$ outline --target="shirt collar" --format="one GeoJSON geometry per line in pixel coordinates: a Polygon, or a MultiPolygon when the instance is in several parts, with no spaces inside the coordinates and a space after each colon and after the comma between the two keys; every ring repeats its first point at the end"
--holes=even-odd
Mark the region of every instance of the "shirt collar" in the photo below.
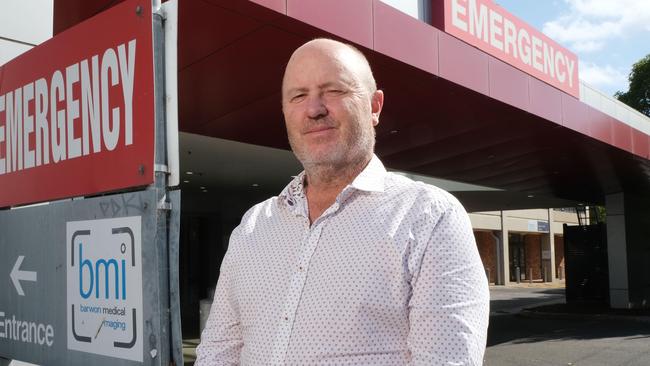
{"type": "Polygon", "coordinates": [[[289,184],[282,191],[279,196],[279,201],[291,207],[296,207],[299,199],[304,199],[305,196],[304,191],[304,181],[305,173],[303,170],[299,175],[295,176],[289,184]]]}
{"type": "MultiPolygon", "coordinates": [[[[383,164],[375,154],[363,170],[343,192],[350,191],[350,188],[357,190],[371,192],[384,192],[385,188],[385,177],[387,172],[383,164]]],[[[295,208],[298,201],[305,198],[304,187],[305,171],[296,176],[292,180],[283,190],[279,196],[281,202],[295,208]]]]}
{"type": "Polygon", "coordinates": [[[387,172],[383,164],[374,153],[372,158],[368,164],[364,169],[353,181],[350,185],[350,187],[363,191],[374,192],[383,192],[385,188],[384,179],[387,172]]]}

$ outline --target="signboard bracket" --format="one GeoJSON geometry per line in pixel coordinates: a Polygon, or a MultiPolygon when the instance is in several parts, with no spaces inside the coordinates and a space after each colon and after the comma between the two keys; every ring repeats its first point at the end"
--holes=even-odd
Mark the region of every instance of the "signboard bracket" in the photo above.
{"type": "Polygon", "coordinates": [[[167,211],[171,211],[172,209],[172,203],[166,200],[166,198],[164,198],[158,202],[157,207],[158,210],[167,211]]]}
{"type": "Polygon", "coordinates": [[[167,174],[169,174],[170,173],[167,165],[163,164],[154,164],[154,172],[161,172],[167,174]]]}

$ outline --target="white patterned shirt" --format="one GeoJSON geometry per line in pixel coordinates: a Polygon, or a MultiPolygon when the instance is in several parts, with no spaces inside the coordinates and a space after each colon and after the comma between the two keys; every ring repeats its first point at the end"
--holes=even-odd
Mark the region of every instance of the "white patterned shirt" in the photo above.
{"type": "Polygon", "coordinates": [[[310,225],[306,198],[303,188],[304,172],[294,179],[279,195],[256,205],[245,214],[240,225],[232,233],[228,250],[223,260],[211,310],[197,353],[197,365],[482,365],[489,315],[489,295],[487,281],[475,242],[469,218],[460,203],[445,191],[386,171],[376,155],[359,176],[339,194],[334,204],[310,225]]]}

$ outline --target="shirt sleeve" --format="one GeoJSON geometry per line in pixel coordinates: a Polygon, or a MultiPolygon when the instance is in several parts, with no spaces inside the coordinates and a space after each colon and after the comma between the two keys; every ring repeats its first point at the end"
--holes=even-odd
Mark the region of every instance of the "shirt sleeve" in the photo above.
{"type": "MultiPolygon", "coordinates": [[[[243,344],[239,312],[233,288],[234,276],[232,238],[231,244],[223,260],[209,316],[201,336],[201,341],[196,351],[197,357],[195,366],[208,366],[240,365],[240,355],[243,344]]],[[[236,236],[234,231],[232,237],[236,236]]]]}
{"type": "Polygon", "coordinates": [[[415,233],[414,238],[423,238],[418,251],[422,252],[418,270],[414,271],[412,279],[412,293],[409,305],[409,314],[410,328],[408,339],[408,344],[411,354],[411,365],[482,365],[485,350],[489,315],[489,288],[475,241],[468,215],[458,201],[454,199],[451,207],[442,214],[431,230],[431,225],[422,225],[418,230],[428,230],[430,234],[422,233],[415,233]]]}

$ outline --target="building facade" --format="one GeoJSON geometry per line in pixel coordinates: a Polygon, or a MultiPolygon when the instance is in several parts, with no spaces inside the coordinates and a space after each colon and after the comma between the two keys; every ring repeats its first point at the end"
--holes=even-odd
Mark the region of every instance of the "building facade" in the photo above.
{"type": "Polygon", "coordinates": [[[563,225],[578,225],[578,219],[575,211],[571,209],[531,209],[525,210],[491,211],[469,213],[477,244],[490,284],[501,285],[522,282],[555,282],[562,281],[565,277],[564,246],[563,225]]]}

